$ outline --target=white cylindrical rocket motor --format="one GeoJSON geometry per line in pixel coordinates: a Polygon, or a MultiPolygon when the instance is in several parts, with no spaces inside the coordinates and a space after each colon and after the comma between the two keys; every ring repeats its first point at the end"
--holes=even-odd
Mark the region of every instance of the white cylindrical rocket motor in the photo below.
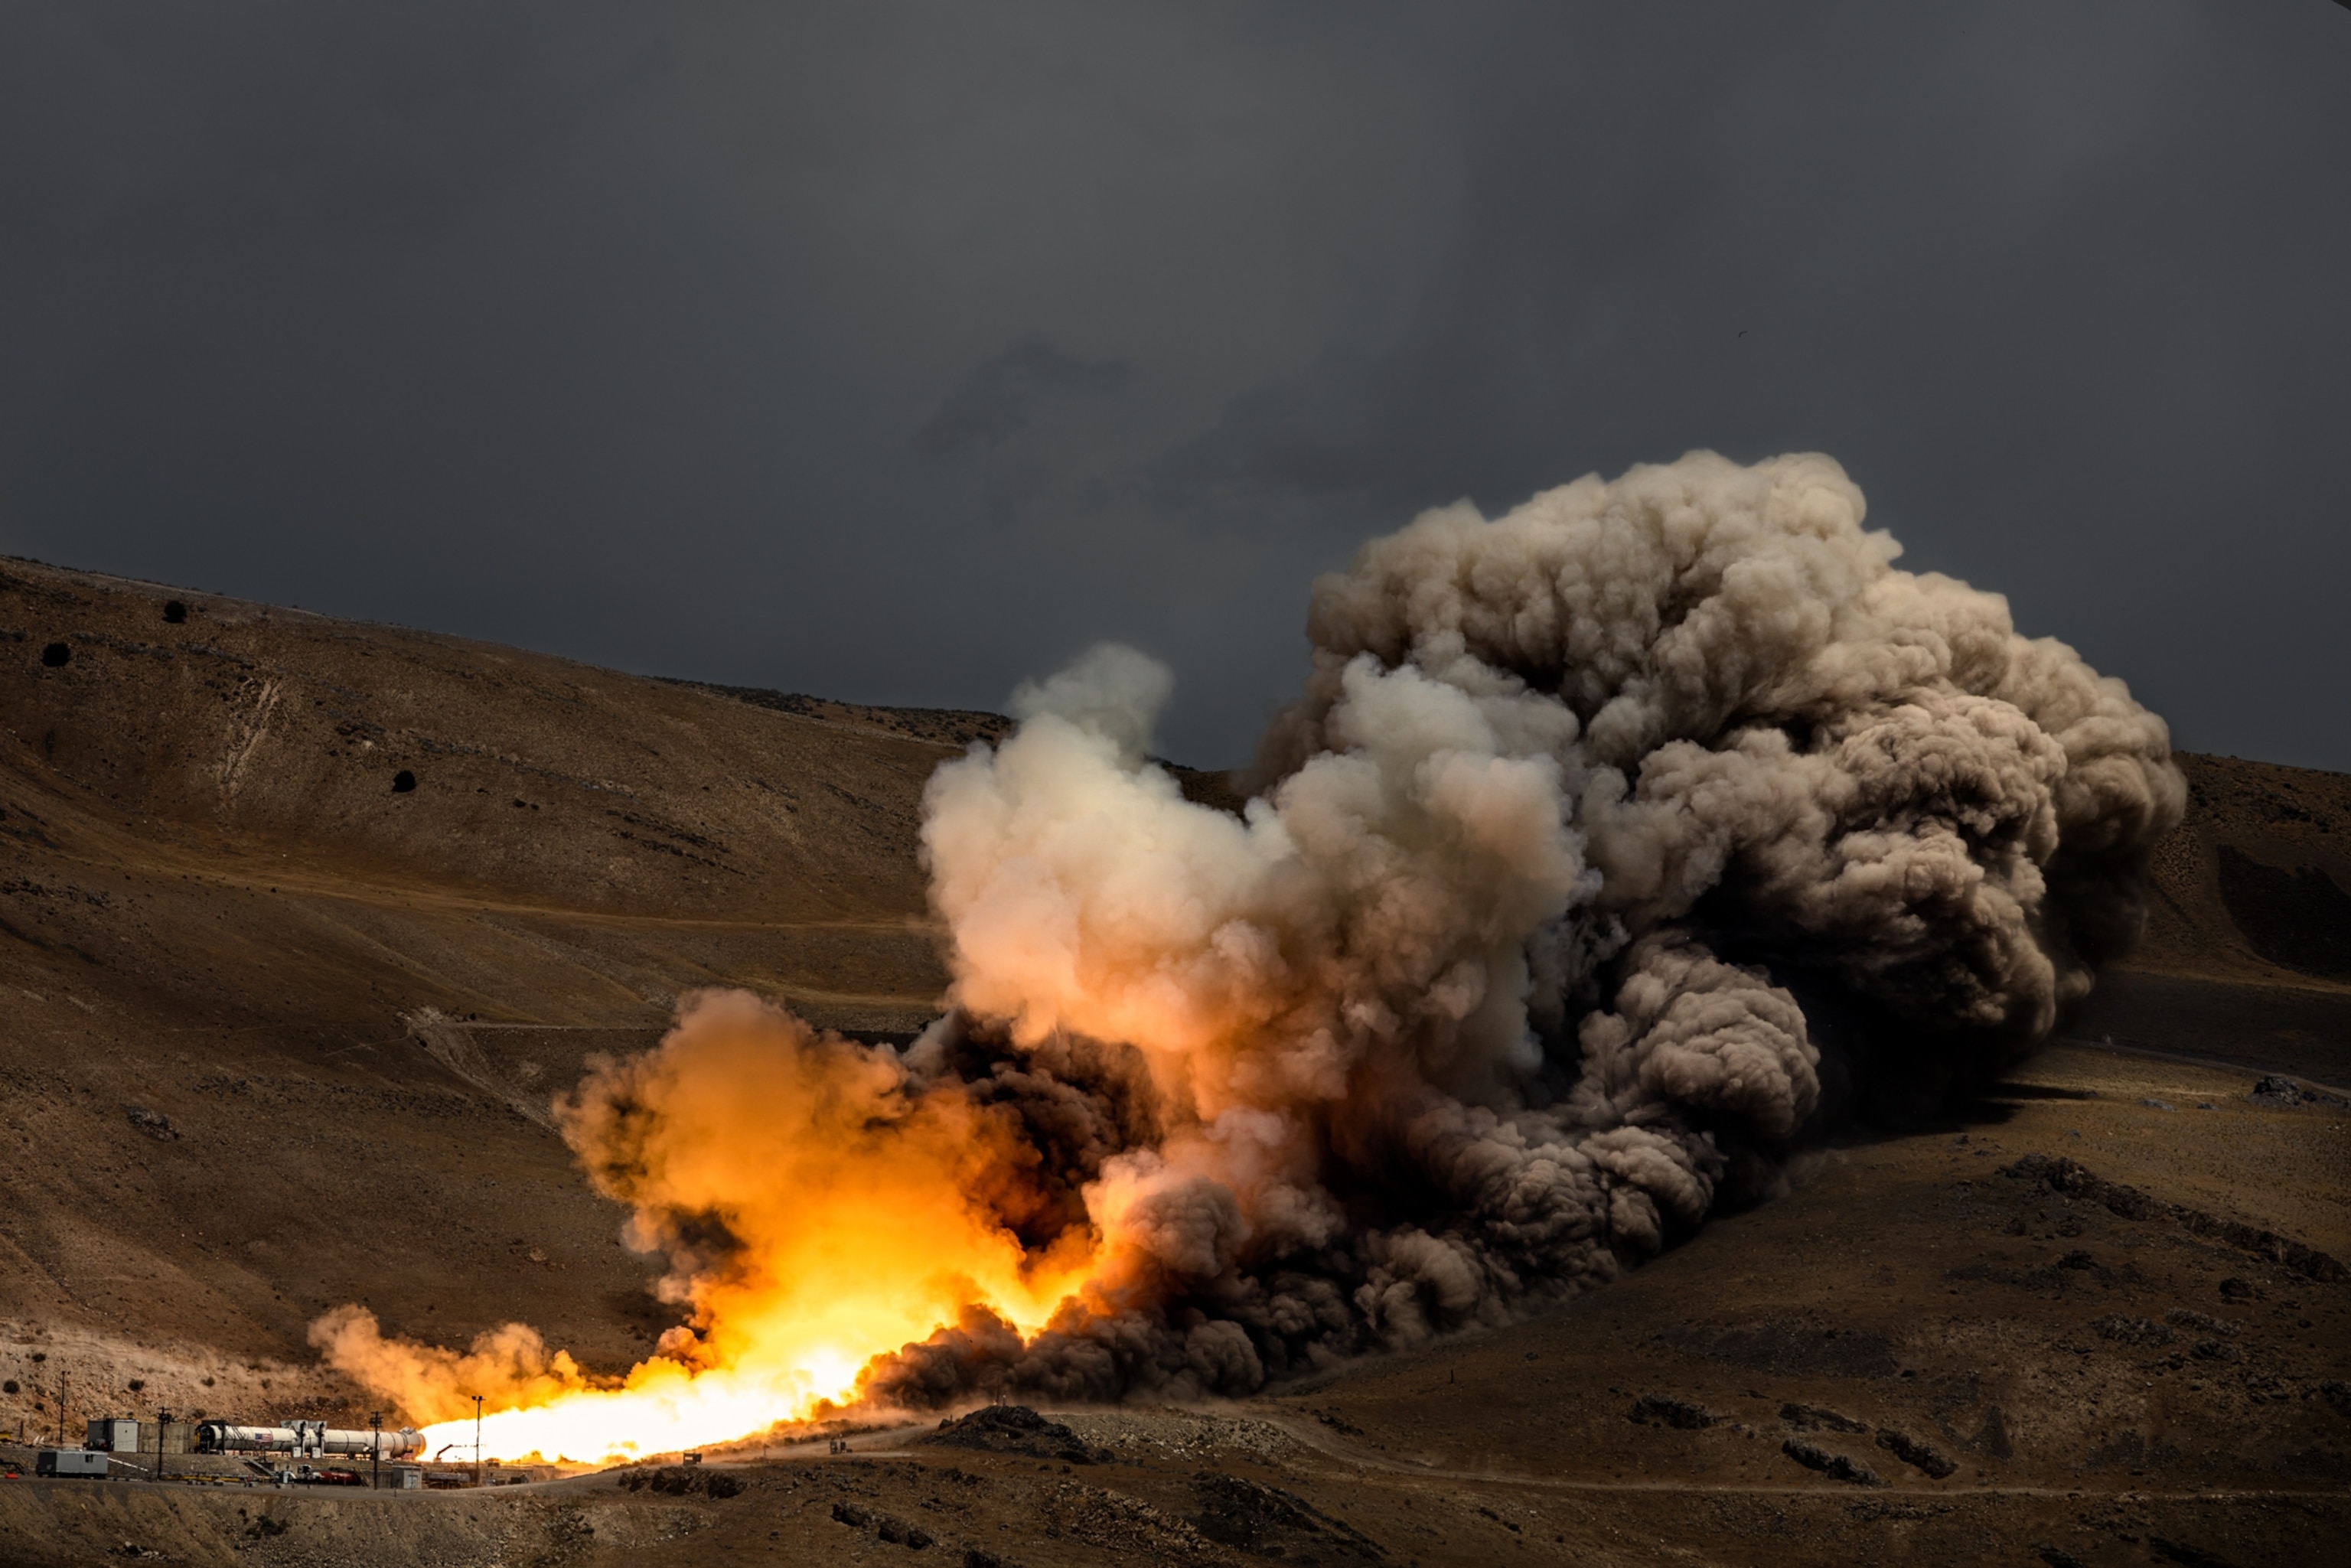
{"type": "Polygon", "coordinates": [[[396,1460],[420,1453],[424,1443],[421,1433],[413,1427],[387,1430],[329,1428],[324,1422],[297,1421],[279,1426],[246,1426],[217,1421],[200,1423],[196,1432],[198,1451],[208,1453],[280,1453],[307,1457],[346,1456],[396,1460]]]}

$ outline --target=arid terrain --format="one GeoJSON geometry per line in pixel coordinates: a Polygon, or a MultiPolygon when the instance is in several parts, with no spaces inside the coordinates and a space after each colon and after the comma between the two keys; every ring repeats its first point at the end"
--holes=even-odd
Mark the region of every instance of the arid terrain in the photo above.
{"type": "MultiPolygon", "coordinates": [[[[2050,1047],[1985,1102],[1932,1127],[1843,1138],[1801,1163],[1787,1193],[1549,1315],[1211,1410],[1051,1411],[1037,1430],[873,1428],[840,1457],[817,1440],[481,1493],[329,1497],[120,1483],[0,1481],[0,1562],[393,1563],[1007,1562],[2286,1563],[2328,1560],[2351,1531],[2351,778],[2189,755],[2189,818],[2158,850],[2147,938],[2050,1047]]],[[[592,1056],[651,1044],[683,991],[741,984],[866,1039],[911,1036],[942,989],[914,835],[929,770],[1007,723],[992,714],[878,708],[639,678],[528,653],[6,560],[0,575],[0,1429],[23,1438],[109,1412],[364,1418],[363,1396],[314,1367],[304,1329],[325,1308],[362,1301],[394,1333],[450,1344],[520,1319],[599,1371],[626,1367],[673,1319],[556,1135],[548,1108],[592,1056]]],[[[1220,777],[1185,774],[1187,794],[1230,804],[1220,777]]]]}

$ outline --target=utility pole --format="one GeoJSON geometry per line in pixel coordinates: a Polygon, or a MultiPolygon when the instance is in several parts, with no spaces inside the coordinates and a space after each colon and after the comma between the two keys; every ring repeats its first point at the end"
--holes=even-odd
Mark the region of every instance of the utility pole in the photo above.
{"type": "Polygon", "coordinates": [[[152,1474],[152,1479],[159,1482],[164,1479],[164,1465],[166,1429],[172,1419],[170,1410],[158,1406],[157,1424],[158,1440],[156,1458],[157,1462],[152,1474]]]}
{"type": "Polygon", "coordinates": [[[371,1490],[380,1490],[380,1470],[382,1415],[379,1411],[371,1413],[370,1419],[371,1429],[374,1435],[371,1446],[371,1490]]]}
{"type": "Polygon", "coordinates": [[[484,1484],[483,1451],[482,1445],[482,1415],[483,1396],[477,1394],[472,1396],[476,1406],[476,1442],[475,1483],[477,1487],[484,1484]]]}

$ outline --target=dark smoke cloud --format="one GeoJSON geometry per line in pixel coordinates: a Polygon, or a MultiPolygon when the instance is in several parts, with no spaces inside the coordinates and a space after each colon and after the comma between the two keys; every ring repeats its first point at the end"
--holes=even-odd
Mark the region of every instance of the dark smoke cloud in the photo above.
{"type": "Polygon", "coordinates": [[[655,1051],[597,1067],[557,1114],[599,1190],[632,1207],[631,1245],[668,1257],[664,1295],[691,1312],[620,1390],[589,1388],[519,1324],[463,1355],[388,1341],[354,1308],[319,1326],[336,1365],[410,1398],[498,1367],[517,1388],[569,1387],[571,1396],[503,1418],[511,1443],[577,1442],[666,1410],[682,1440],[736,1434],[849,1386],[881,1403],[932,1407],[993,1393],[1056,1399],[1237,1395],[1341,1359],[1514,1319],[1653,1256],[1726,1208],[1767,1198],[1802,1141],[1858,1116],[1897,1118],[1946,1107],[2039,1043],[2139,931],[2148,850],[2185,809],[2163,722],[2062,643],[2018,635],[2000,596],[1908,570],[1838,464],[1815,455],[1740,465],[1707,452],[1548,491],[1490,522],[1466,503],[1426,513],[1315,587],[1307,688],[1266,736],[1256,794],[1238,815],[1190,802],[1150,749],[1171,676],[1134,650],[1107,644],[1013,696],[1019,729],[938,768],[927,787],[922,842],[953,978],[950,1012],[904,1053],[822,1034],[743,991],[702,993],[655,1051]]]}
{"type": "Polygon", "coordinates": [[[1056,1180],[1055,1224],[1092,1223],[1111,1260],[1095,1290],[1029,1345],[984,1309],[870,1369],[873,1395],[924,1405],[1005,1391],[1057,1398],[1239,1393],[1333,1359],[1513,1317],[1655,1253],[1722,1207],[1764,1197],[1795,1140],[1856,1109],[1915,1110],[1973,1088],[2042,1040],[2139,928],[2147,852],[2185,808],[2164,725],[2060,643],[2019,637],[1999,596],[1891,566],[1899,546],[1864,526],[1861,493],[1827,457],[1781,457],[1750,468],[1706,453],[1548,492],[1491,523],[1463,505],[1426,514],[1316,587],[1309,690],[1267,738],[1262,792],[1240,821],[1187,803],[1143,756],[1149,713],[1165,695],[1136,654],[1106,648],[1029,695],[1024,729],[935,778],[925,831],[962,1009],[909,1056],[917,1080],[1012,1113],[1056,1180]]]}

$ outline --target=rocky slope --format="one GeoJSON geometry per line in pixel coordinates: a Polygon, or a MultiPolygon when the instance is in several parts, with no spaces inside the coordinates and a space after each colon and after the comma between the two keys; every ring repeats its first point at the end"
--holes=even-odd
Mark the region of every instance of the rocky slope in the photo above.
{"type": "MultiPolygon", "coordinates": [[[[933,767],[1005,725],[994,715],[879,709],[644,679],[515,650],[0,560],[0,1430],[24,1434],[102,1409],[352,1416],[354,1393],[311,1369],[304,1325],[329,1304],[365,1301],[392,1330],[450,1343],[519,1318],[599,1368],[626,1365],[671,1319],[553,1132],[547,1107],[592,1054],[650,1044],[683,990],[724,982],[779,997],[819,1022],[886,1037],[918,1028],[941,989],[914,847],[921,789],[933,767]]],[[[1653,1518],[1643,1489],[1678,1488],[1674,1541],[1694,1550],[1723,1530],[1794,1532],[1753,1561],[1797,1560],[1827,1530],[1865,1557],[1917,1522],[1924,1561],[1969,1561],[1967,1543],[2075,1528],[2011,1500],[2049,1488],[2269,1487],[2338,1500],[2345,1483],[2346,1291],[2230,1239],[2268,1230],[2337,1258],[2351,1254],[2341,1107],[2249,1102],[2251,1075],[2057,1051],[1970,1123],[1824,1155],[1797,1192],[1549,1319],[1385,1364],[1254,1407],[1293,1448],[1186,1439],[1123,1480],[998,1478],[969,1538],[1018,1562],[1095,1561],[1098,1548],[1220,1563],[1312,1531],[1221,1476],[1286,1489],[1404,1561],[1589,1560],[1653,1518]],[[2066,1156],[2225,1229],[2128,1218],[1995,1170],[2022,1155],[2066,1156]],[[1951,1494],[1854,1516],[1860,1490],[1789,1458],[1783,1437],[1951,1494]],[[1880,1429],[1917,1440],[1960,1467],[1947,1481],[1876,1444],[1880,1429]],[[1864,1433],[1787,1426],[1782,1406],[1838,1412],[1864,1433]],[[2189,1333],[2169,1316],[2227,1310],[2242,1330],[2189,1333]],[[1715,1418],[1677,1426],[1676,1399],[1715,1418]]],[[[2190,756],[2191,814],[2159,852],[2147,942],[2068,1029],[2073,1037],[2351,1079],[2351,779],[2190,756]]],[[[781,1479],[773,1507],[626,1494],[628,1528],[694,1562],[743,1522],[746,1550],[791,1529],[781,1560],[827,1561],[852,1531],[781,1479]]],[[[35,1560],[76,1561],[80,1527],[12,1501],[1,1521],[35,1560]]],[[[2296,1541],[2293,1521],[2173,1511],[2159,1529],[2296,1541]]],[[[858,1481],[907,1517],[944,1484],[913,1460],[858,1481]]],[[[545,1499],[555,1560],[598,1560],[571,1512],[605,1493],[545,1499]]],[[[223,1512],[217,1554],[278,1551],[223,1512]]],[[[2085,1561],[2156,1526],[2114,1523],[2085,1561]]],[[[1193,795],[1232,804],[1217,778],[1186,776],[1193,795]]]]}
{"type": "Polygon", "coordinates": [[[2211,1059],[2286,1068],[2351,1085],[2351,777],[2223,758],[2181,754],[2192,790],[2188,818],[2157,849],[2147,935],[2128,963],[2105,978],[2071,1033],[2211,1059]]]}

